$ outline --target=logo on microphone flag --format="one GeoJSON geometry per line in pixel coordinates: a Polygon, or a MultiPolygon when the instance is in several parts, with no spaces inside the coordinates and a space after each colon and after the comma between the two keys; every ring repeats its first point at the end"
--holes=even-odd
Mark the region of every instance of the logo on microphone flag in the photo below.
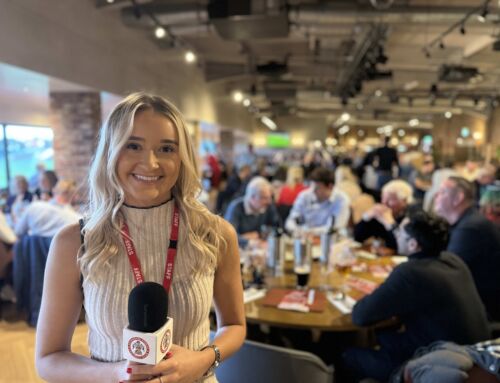
{"type": "Polygon", "coordinates": [[[162,339],[160,346],[161,353],[166,353],[170,345],[171,337],[171,333],[170,329],[167,329],[162,339]]]}
{"type": "Polygon", "coordinates": [[[149,354],[150,350],[150,348],[147,342],[143,339],[139,337],[134,337],[129,340],[128,345],[128,349],[131,355],[138,359],[142,359],[146,358],[149,354]]]}

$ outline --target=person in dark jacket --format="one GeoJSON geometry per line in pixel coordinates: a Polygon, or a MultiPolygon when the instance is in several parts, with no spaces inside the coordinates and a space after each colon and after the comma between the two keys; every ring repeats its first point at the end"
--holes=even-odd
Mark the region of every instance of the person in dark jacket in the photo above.
{"type": "Polygon", "coordinates": [[[248,165],[244,165],[236,172],[230,176],[227,182],[225,189],[220,191],[217,197],[216,204],[216,212],[222,215],[225,213],[227,207],[232,200],[243,195],[245,191],[247,185],[251,177],[251,167],[248,165]]]}
{"type": "Polygon", "coordinates": [[[479,293],[491,320],[500,320],[500,231],[493,223],[489,221],[474,207],[475,201],[475,189],[473,184],[463,178],[452,176],[443,182],[436,197],[435,204],[436,213],[442,217],[451,225],[450,232],[450,239],[447,250],[456,254],[465,262],[470,269],[479,293]]]}
{"type": "Polygon", "coordinates": [[[397,152],[394,148],[389,147],[390,137],[385,137],[383,146],[378,148],[374,151],[373,160],[376,169],[377,175],[377,190],[381,190],[385,184],[393,179],[393,167],[399,167],[399,163],[398,159],[397,152]]]}
{"type": "Polygon", "coordinates": [[[224,218],[232,224],[237,232],[239,245],[243,248],[248,245],[249,241],[259,241],[264,240],[264,227],[275,227],[280,226],[280,218],[272,200],[272,191],[270,183],[264,177],[254,177],[248,184],[244,197],[237,198],[230,203],[228,207],[224,218]]]}
{"type": "Polygon", "coordinates": [[[402,180],[393,180],[386,184],[382,190],[382,203],[374,205],[373,207],[363,214],[361,221],[354,226],[354,240],[362,242],[372,237],[383,240],[385,247],[396,250],[397,246],[393,230],[403,219],[408,207],[413,201],[413,190],[410,184],[402,180]]]}
{"type": "Polygon", "coordinates": [[[447,240],[447,226],[445,222],[421,210],[412,209],[410,215],[402,221],[397,231],[398,253],[409,256],[409,261],[396,267],[385,282],[380,285],[374,292],[357,302],[352,313],[353,323],[360,326],[366,326],[398,316],[403,328],[383,330],[377,337],[380,346],[378,350],[355,348],[347,350],[344,357],[347,367],[354,371],[361,379],[367,377],[386,381],[394,369],[412,356],[416,349],[438,340],[452,341],[461,344],[474,343],[488,339],[490,332],[485,309],[482,303],[469,270],[463,261],[455,255],[445,251],[447,240]]]}

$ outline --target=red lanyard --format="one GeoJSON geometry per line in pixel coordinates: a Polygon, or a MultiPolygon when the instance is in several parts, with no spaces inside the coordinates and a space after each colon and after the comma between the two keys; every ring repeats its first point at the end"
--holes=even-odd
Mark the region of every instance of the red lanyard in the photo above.
{"type": "MultiPolygon", "coordinates": [[[[174,203],[174,209],[172,217],[172,225],[169,246],[167,250],[167,256],[164,276],[163,285],[168,294],[172,282],[174,267],[174,263],[177,250],[177,245],[179,226],[180,219],[178,207],[176,203],[174,203]]],[[[133,273],[137,284],[144,282],[144,278],[136,251],[130,236],[128,225],[124,222],[122,226],[122,236],[133,273]]]]}

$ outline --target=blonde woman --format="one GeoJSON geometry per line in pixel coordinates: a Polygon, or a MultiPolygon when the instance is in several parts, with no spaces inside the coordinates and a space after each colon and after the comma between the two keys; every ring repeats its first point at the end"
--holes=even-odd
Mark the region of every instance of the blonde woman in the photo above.
{"type": "Polygon", "coordinates": [[[192,143],[180,112],[164,98],[135,92],[116,106],[101,130],[97,150],[89,175],[89,203],[82,247],[79,225],[68,226],[54,238],[47,263],[41,310],[37,327],[36,366],[41,377],[48,382],[144,382],[155,383],[203,381],[217,382],[212,368],[238,350],[245,337],[245,323],[236,233],[231,225],[209,212],[197,199],[201,187],[192,143]],[[124,231],[127,226],[145,280],[162,283],[170,234],[179,213],[178,244],[172,283],[169,292],[169,316],[174,319],[174,344],[169,358],[154,366],[133,364],[122,359],[122,330],[127,324],[127,301],[129,292],[137,283],[124,247],[124,231]],[[83,302],[89,331],[88,339],[91,358],[73,353],[69,345],[83,302]],[[206,348],[209,342],[209,315],[212,299],[215,303],[218,331],[211,347],[206,348]]]}

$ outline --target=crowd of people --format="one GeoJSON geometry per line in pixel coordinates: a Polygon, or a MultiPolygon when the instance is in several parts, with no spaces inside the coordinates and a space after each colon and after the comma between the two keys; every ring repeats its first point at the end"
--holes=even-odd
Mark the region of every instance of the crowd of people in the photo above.
{"type": "Polygon", "coordinates": [[[23,175],[14,176],[12,192],[5,201],[5,205],[0,208],[0,299],[8,301],[15,301],[12,274],[13,246],[25,235],[51,238],[66,225],[77,222],[81,217],[78,204],[74,204],[77,187],[74,181],[67,179],[59,179],[54,171],[45,169],[44,164],[39,164],[34,175],[29,180],[23,175]]]}
{"type": "Polygon", "coordinates": [[[246,333],[237,249],[264,243],[272,228],[280,228],[290,236],[305,229],[318,233],[333,229],[360,242],[371,242],[408,257],[409,261],[396,267],[389,277],[372,293],[356,303],[351,318],[358,326],[367,326],[397,316],[401,326],[377,333],[378,349],[350,348],[344,354],[344,367],[356,378],[375,378],[385,382],[396,370],[417,382],[421,364],[413,354],[421,347],[440,341],[471,345],[491,339],[490,322],[500,321],[500,185],[498,169],[493,164],[436,164],[431,153],[409,159],[409,154],[400,155],[385,138],[382,146],[364,155],[360,152],[338,155],[319,149],[298,153],[279,152],[272,158],[260,155],[252,146],[234,158],[232,167],[211,153],[206,159],[205,183],[200,179],[191,140],[178,109],[160,97],[139,93],[127,97],[116,107],[102,128],[97,152],[90,171],[88,203],[82,214],[72,206],[76,184],[70,180],[58,180],[54,172],[40,167],[30,181],[20,175],[15,177],[14,187],[0,215],[0,287],[5,286],[14,243],[26,235],[54,238],[49,255],[37,336],[37,368],[45,379],[61,380],[71,370],[100,380],[104,374],[117,381],[164,377],[174,373],[186,381],[213,381],[212,368],[240,348],[246,333]],[[168,290],[176,328],[172,356],[154,367],[138,366],[121,360],[120,333],[126,322],[126,297],[136,282],[121,242],[127,237],[132,239],[146,279],[161,282],[164,274],[159,264],[165,263],[175,221],[180,234],[174,246],[178,252],[172,290],[168,290]],[[91,359],[80,357],[68,349],[82,303],[86,309],[91,359]],[[214,342],[209,344],[209,316],[211,300],[215,302],[218,329],[214,342]],[[202,185],[215,196],[211,202],[200,196],[202,185]],[[62,329],[54,336],[53,327],[62,329]]]}
{"type": "MultiPolygon", "coordinates": [[[[491,323],[500,321],[500,174],[494,165],[475,162],[435,164],[432,154],[398,153],[385,138],[383,145],[361,157],[343,155],[339,158],[317,150],[302,157],[302,162],[280,160],[275,164],[269,159],[256,157],[252,162],[258,166],[252,174],[246,163],[244,178],[239,178],[239,191],[230,198],[222,184],[217,206],[230,205],[226,211],[219,211],[235,228],[240,239],[240,247],[249,246],[249,240],[265,240],[270,225],[282,227],[292,237],[295,231],[305,229],[321,232],[334,225],[337,230],[343,230],[360,243],[369,242],[391,249],[395,253],[407,256],[410,261],[396,268],[382,285],[355,305],[352,319],[356,325],[366,326],[395,317],[399,318],[402,326],[377,333],[378,349],[348,349],[343,356],[344,367],[351,378],[374,378],[384,382],[420,348],[438,341],[448,341],[452,344],[471,345],[491,339],[491,323]],[[266,170],[275,168],[271,175],[266,170]]],[[[426,382],[418,376],[430,377],[412,363],[405,374],[413,376],[413,382],[426,382]]],[[[493,359],[498,358],[498,344],[495,349],[493,359]]],[[[405,371],[399,372],[401,380],[405,371]]]]}

